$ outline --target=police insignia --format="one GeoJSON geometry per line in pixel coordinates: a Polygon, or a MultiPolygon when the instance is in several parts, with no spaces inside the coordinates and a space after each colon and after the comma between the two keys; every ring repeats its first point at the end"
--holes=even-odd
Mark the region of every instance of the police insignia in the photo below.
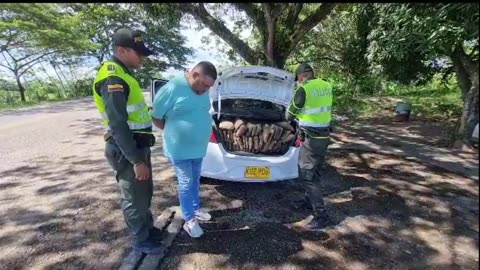
{"type": "Polygon", "coordinates": [[[109,73],[115,73],[116,70],[114,65],[108,65],[107,70],[109,73]]]}
{"type": "Polygon", "coordinates": [[[108,88],[108,92],[123,92],[124,90],[124,88],[122,84],[111,84],[113,85],[108,85],[107,88],[108,88]]]}

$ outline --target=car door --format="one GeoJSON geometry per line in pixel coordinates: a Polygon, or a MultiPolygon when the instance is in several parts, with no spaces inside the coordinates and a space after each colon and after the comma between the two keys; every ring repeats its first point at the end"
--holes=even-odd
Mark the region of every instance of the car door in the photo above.
{"type": "Polygon", "coordinates": [[[156,94],[160,89],[162,87],[168,82],[168,80],[162,79],[151,79],[150,94],[150,104],[153,104],[153,101],[156,94]]]}

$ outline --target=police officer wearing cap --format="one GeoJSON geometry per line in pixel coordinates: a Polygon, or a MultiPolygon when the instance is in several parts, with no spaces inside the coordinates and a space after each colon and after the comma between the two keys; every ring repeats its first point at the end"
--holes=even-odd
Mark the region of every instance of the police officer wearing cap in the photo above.
{"type": "Polygon", "coordinates": [[[126,224],[133,238],[133,248],[147,254],[157,254],[161,253],[160,236],[160,229],[153,227],[153,219],[150,207],[153,192],[153,188],[150,149],[155,143],[155,138],[152,132],[152,121],[138,81],[133,77],[132,70],[140,67],[146,57],[152,55],[152,51],[145,46],[141,32],[126,28],[119,28],[112,37],[113,55],[111,59],[103,63],[99,69],[93,85],[93,92],[94,100],[105,125],[108,130],[104,137],[106,142],[105,156],[114,171],[121,193],[121,207],[126,224]]]}
{"type": "Polygon", "coordinates": [[[296,80],[299,85],[295,92],[294,97],[287,110],[286,117],[288,121],[297,120],[300,128],[299,131],[303,142],[299,150],[299,177],[306,193],[305,203],[307,207],[313,208],[313,216],[310,216],[309,221],[303,227],[308,230],[316,230],[321,229],[331,224],[330,219],[327,215],[323,198],[322,190],[320,186],[323,173],[323,166],[326,152],[329,142],[331,115],[333,97],[332,92],[332,87],[328,82],[314,77],[314,70],[309,64],[301,64],[296,71],[296,80]]]}

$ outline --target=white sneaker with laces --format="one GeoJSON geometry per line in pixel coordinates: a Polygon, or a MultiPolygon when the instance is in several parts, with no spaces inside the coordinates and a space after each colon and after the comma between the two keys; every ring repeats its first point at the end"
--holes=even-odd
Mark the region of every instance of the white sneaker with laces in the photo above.
{"type": "Polygon", "coordinates": [[[207,211],[202,209],[199,209],[194,212],[196,218],[201,221],[207,221],[211,220],[212,217],[211,216],[207,211]]]}
{"type": "Polygon", "coordinates": [[[198,221],[194,218],[194,219],[187,221],[183,226],[184,230],[193,238],[197,238],[203,235],[203,231],[199,225],[198,221]]]}

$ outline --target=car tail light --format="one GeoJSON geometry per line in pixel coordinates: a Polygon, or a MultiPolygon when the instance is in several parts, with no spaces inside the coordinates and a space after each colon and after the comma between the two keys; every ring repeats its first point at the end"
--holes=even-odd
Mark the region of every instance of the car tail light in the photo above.
{"type": "Polygon", "coordinates": [[[301,138],[297,138],[295,145],[295,147],[300,147],[302,143],[303,142],[299,139],[301,138]]]}
{"type": "Polygon", "coordinates": [[[214,131],[212,131],[210,138],[210,140],[209,141],[213,143],[217,143],[217,141],[214,131]]]}

